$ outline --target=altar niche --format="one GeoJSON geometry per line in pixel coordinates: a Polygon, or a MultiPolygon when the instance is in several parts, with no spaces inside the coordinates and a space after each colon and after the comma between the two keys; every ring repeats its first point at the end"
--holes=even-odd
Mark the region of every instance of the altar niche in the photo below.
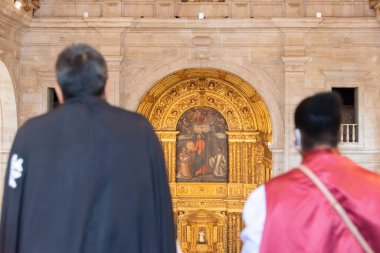
{"type": "Polygon", "coordinates": [[[183,113],[178,122],[176,130],[180,132],[177,138],[177,149],[176,182],[227,182],[228,176],[228,144],[226,132],[227,130],[227,123],[221,113],[210,107],[204,106],[202,107],[195,107],[190,109],[183,113]]]}
{"type": "Polygon", "coordinates": [[[268,110],[264,101],[258,92],[248,83],[236,75],[222,70],[207,68],[196,68],[194,69],[184,69],[170,74],[157,82],[144,96],[137,110],[151,122],[160,141],[163,149],[172,199],[174,217],[177,228],[177,237],[183,253],[237,253],[241,251],[242,244],[239,238],[243,225],[241,214],[245,200],[251,191],[270,178],[271,172],[272,154],[267,144],[272,141],[272,128],[268,110]]]}

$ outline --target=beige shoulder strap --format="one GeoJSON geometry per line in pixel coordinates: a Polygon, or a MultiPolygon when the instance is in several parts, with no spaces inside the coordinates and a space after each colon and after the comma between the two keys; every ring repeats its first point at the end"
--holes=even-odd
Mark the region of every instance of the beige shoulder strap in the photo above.
{"type": "Polygon", "coordinates": [[[325,196],[340,216],[351,232],[355,237],[363,249],[366,253],[374,253],[374,251],[368,243],[363,237],[358,229],[348,216],[345,210],[335,198],[325,185],[322,182],[309,168],[301,164],[300,169],[300,170],[308,176],[313,182],[321,191],[325,196]]]}

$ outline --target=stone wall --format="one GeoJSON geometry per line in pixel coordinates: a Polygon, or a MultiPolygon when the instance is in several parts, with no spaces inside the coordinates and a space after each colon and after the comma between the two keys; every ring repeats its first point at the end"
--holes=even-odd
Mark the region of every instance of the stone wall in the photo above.
{"type": "MultiPolygon", "coordinates": [[[[47,111],[47,88],[55,85],[54,64],[58,53],[65,47],[73,43],[88,43],[96,47],[105,55],[109,65],[111,86],[109,101],[126,109],[135,110],[145,93],[160,80],[173,72],[187,68],[213,68],[225,70],[239,76],[252,85],[262,96],[270,112],[273,125],[273,140],[272,147],[274,176],[287,171],[299,162],[299,157],[293,146],[293,113],[296,105],[302,98],[315,92],[329,90],[333,87],[357,87],[359,92],[358,102],[359,118],[359,142],[341,145],[342,152],[370,169],[380,171],[380,114],[379,109],[380,84],[380,72],[378,68],[380,52],[379,22],[374,16],[376,10],[370,9],[368,1],[267,1],[213,2],[201,3],[197,2],[101,1],[40,1],[41,8],[35,12],[35,17],[31,20],[29,15],[14,11],[12,1],[1,2],[0,58],[6,66],[12,79],[16,102],[13,111],[15,116],[3,117],[2,122],[16,118],[20,125],[32,117],[47,111]],[[210,10],[213,14],[216,6],[235,6],[227,13],[229,17],[250,17],[253,10],[262,9],[254,18],[214,18],[206,12],[206,20],[194,19],[199,10],[185,11],[181,18],[170,18],[180,10],[179,6],[208,6],[213,6],[210,10]],[[148,15],[135,14],[151,4],[153,12],[148,15]],[[146,7],[133,8],[134,14],[125,14],[132,3],[146,7]],[[161,13],[162,5],[170,10],[166,16],[161,13]],[[315,18],[315,11],[321,11],[323,18],[315,18]],[[301,7],[302,12],[294,12],[288,9],[301,7]],[[83,11],[89,11],[89,18],[83,18],[83,11]],[[245,14],[234,9],[237,5],[245,14]],[[277,5],[281,10],[275,16],[277,5]]],[[[14,135],[14,129],[1,135],[9,142],[2,150],[9,150],[9,144],[14,135]]],[[[5,106],[1,103],[2,112],[5,106]]]]}
{"type": "Polygon", "coordinates": [[[315,92],[329,90],[333,87],[359,87],[359,143],[341,145],[343,152],[370,169],[380,171],[380,128],[379,95],[380,85],[378,84],[380,73],[378,69],[380,38],[379,30],[380,24],[375,18],[297,18],[217,19],[195,20],[191,19],[121,18],[40,18],[33,19],[29,30],[22,39],[20,90],[20,113],[19,118],[21,122],[47,110],[46,97],[47,88],[55,84],[53,65],[57,55],[64,47],[72,43],[88,43],[99,49],[106,57],[110,66],[112,90],[110,99],[111,103],[135,111],[143,96],[154,84],[171,73],[186,68],[197,68],[204,67],[221,69],[238,75],[252,85],[261,95],[269,108],[273,124],[273,167],[275,176],[288,170],[299,162],[299,157],[293,149],[293,113],[296,105],[302,98],[315,92]]]}

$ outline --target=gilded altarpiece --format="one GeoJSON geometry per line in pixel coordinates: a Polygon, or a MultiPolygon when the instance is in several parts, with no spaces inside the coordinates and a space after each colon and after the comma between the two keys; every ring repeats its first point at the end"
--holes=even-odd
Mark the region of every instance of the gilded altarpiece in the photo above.
{"type": "MultiPolygon", "coordinates": [[[[139,105],[138,112],[148,118],[154,127],[163,147],[173,202],[173,209],[179,241],[183,252],[201,252],[234,253],[240,252],[242,245],[239,237],[244,225],[241,218],[242,209],[247,197],[251,191],[271,177],[271,153],[267,146],[271,139],[271,123],[268,111],[264,102],[260,96],[250,85],[236,75],[215,69],[186,69],[169,75],[156,84],[144,97],[139,105]],[[219,121],[225,121],[227,127],[222,131],[226,136],[227,147],[223,149],[214,148],[212,152],[214,156],[222,152],[227,164],[225,179],[221,180],[190,181],[178,178],[179,159],[186,156],[180,153],[186,146],[180,143],[178,137],[182,134],[179,125],[183,124],[184,115],[190,111],[197,113],[197,110],[217,115],[219,121]]],[[[204,136],[197,131],[194,142],[204,136]]]]}

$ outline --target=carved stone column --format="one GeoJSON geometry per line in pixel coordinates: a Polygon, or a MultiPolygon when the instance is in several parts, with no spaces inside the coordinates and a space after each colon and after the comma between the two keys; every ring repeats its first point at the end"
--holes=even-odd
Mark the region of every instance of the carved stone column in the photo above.
{"type": "Polygon", "coordinates": [[[294,112],[297,105],[303,97],[302,90],[304,85],[305,79],[305,64],[309,61],[309,57],[282,57],[285,67],[285,116],[286,114],[285,123],[285,151],[284,162],[285,171],[287,171],[293,167],[294,165],[298,164],[297,159],[298,155],[294,149],[294,138],[293,134],[294,128],[294,121],[293,123],[294,112]],[[290,164],[290,160],[294,162],[293,164],[290,164]]]}
{"type": "Polygon", "coordinates": [[[297,163],[298,154],[295,152],[293,143],[294,139],[293,135],[294,127],[293,119],[294,111],[296,106],[304,96],[302,93],[305,81],[305,64],[309,61],[309,57],[305,57],[305,52],[304,37],[308,29],[284,28],[283,31],[285,38],[285,56],[281,58],[284,64],[285,88],[285,135],[284,168],[286,172],[297,163]],[[290,164],[290,160],[294,162],[294,164],[290,164]]]}
{"type": "Polygon", "coordinates": [[[298,56],[303,56],[305,55],[304,36],[308,29],[296,28],[283,28],[282,30],[284,34],[284,42],[285,56],[293,56],[291,57],[298,56]]]}
{"type": "Polygon", "coordinates": [[[121,56],[106,56],[106,59],[108,68],[109,84],[109,88],[107,96],[107,101],[111,104],[116,106],[120,106],[120,69],[122,58],[121,56]]]}

